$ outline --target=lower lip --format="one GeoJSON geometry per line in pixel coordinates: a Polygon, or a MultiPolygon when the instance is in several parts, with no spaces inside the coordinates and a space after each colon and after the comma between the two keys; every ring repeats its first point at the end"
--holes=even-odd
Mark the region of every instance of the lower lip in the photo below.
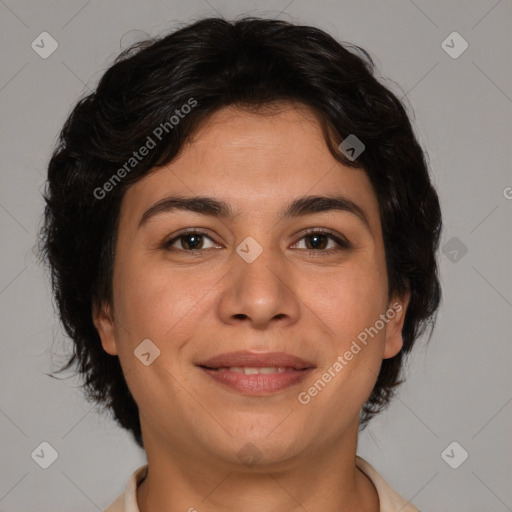
{"type": "Polygon", "coordinates": [[[302,381],[309,375],[313,368],[301,370],[292,370],[281,373],[244,375],[245,374],[228,370],[221,371],[200,367],[201,370],[218,382],[235,390],[243,394],[253,396],[263,395],[274,392],[279,391],[302,381]]]}

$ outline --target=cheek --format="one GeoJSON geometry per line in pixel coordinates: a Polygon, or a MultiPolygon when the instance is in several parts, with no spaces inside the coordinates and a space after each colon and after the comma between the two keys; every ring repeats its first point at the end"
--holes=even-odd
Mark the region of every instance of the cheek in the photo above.
{"type": "Polygon", "coordinates": [[[329,336],[323,348],[324,355],[322,369],[318,376],[321,383],[317,380],[314,389],[310,389],[315,401],[316,413],[321,415],[323,411],[343,409],[354,412],[361,408],[368,398],[375,384],[383,356],[385,337],[385,327],[381,329],[375,328],[381,314],[385,312],[386,296],[380,282],[367,278],[362,281],[355,276],[346,278],[340,282],[344,285],[334,289],[323,302],[317,301],[316,314],[330,326],[329,336]]]}
{"type": "Polygon", "coordinates": [[[147,338],[152,339],[160,347],[169,347],[171,340],[175,349],[179,348],[180,340],[186,340],[191,334],[191,330],[197,325],[205,304],[210,300],[208,294],[215,286],[219,278],[211,272],[201,273],[191,267],[187,269],[170,269],[169,264],[149,264],[142,262],[134,262],[124,268],[120,267],[119,277],[116,290],[116,311],[119,318],[129,328],[130,345],[137,344],[147,338]]]}
{"type": "Polygon", "coordinates": [[[356,264],[333,270],[329,275],[317,276],[308,280],[306,285],[303,289],[304,299],[317,314],[331,328],[333,336],[340,342],[341,346],[350,338],[356,337],[360,332],[374,323],[384,311],[387,303],[387,279],[375,264],[367,260],[360,264],[356,264]]]}
{"type": "Polygon", "coordinates": [[[329,375],[324,375],[326,380],[331,379],[330,390],[326,395],[326,400],[334,406],[340,407],[349,400],[354,406],[360,407],[366,401],[374,386],[382,360],[385,337],[385,328],[374,328],[381,327],[380,315],[385,313],[387,302],[387,277],[375,260],[366,260],[360,265],[354,265],[338,278],[338,284],[334,286],[329,298],[329,313],[332,329],[335,333],[331,354],[325,369],[329,375]]]}

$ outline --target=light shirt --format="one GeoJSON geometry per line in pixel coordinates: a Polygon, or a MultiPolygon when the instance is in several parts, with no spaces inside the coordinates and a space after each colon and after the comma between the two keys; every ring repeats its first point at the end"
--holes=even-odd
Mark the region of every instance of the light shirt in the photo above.
{"type": "MultiPolygon", "coordinates": [[[[380,512],[419,512],[419,510],[396,493],[385,481],[370,464],[360,457],[356,456],[356,465],[373,483],[377,491],[380,503],[380,512]]],[[[134,471],[129,480],[124,491],[104,512],[140,512],[137,503],[137,490],[138,484],[146,477],[147,463],[134,471]]]]}

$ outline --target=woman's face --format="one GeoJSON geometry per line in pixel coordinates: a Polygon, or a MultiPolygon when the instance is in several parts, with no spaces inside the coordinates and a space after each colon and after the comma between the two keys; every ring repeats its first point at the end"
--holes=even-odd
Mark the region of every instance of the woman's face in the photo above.
{"type": "Polygon", "coordinates": [[[309,110],[287,105],[278,114],[262,116],[229,108],[217,112],[200,129],[171,164],[158,168],[129,188],[122,201],[113,278],[114,291],[113,322],[97,311],[94,320],[107,353],[119,356],[128,386],[138,405],[145,444],[162,447],[188,459],[201,458],[240,464],[242,454],[266,462],[284,461],[300,454],[312,455],[357,432],[360,409],[372,391],[382,360],[396,355],[402,347],[401,330],[406,304],[399,313],[388,298],[388,285],[378,203],[365,171],[342,166],[328,151],[319,124],[309,110]],[[292,369],[277,358],[275,364],[241,361],[240,366],[286,366],[287,371],[253,376],[254,370],[227,370],[234,387],[218,380],[220,370],[206,370],[199,365],[213,357],[235,351],[290,354],[307,362],[308,370],[292,369]],[[178,208],[160,207],[145,215],[152,206],[169,197],[207,196],[228,205],[233,217],[178,208]],[[290,215],[282,215],[294,201],[309,196],[343,197],[353,209],[318,208],[294,209],[290,215]]]}

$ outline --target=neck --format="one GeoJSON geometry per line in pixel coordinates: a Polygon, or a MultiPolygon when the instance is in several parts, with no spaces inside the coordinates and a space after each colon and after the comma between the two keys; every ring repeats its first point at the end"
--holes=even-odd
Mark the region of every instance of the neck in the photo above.
{"type": "Polygon", "coordinates": [[[153,438],[144,439],[148,462],[148,475],[137,489],[137,500],[140,512],[163,510],[167,512],[216,512],[225,511],[228,503],[231,510],[242,510],[246,512],[293,512],[297,511],[320,512],[379,512],[379,500],[376,490],[369,478],[355,466],[355,454],[357,443],[357,428],[352,435],[338,446],[311,449],[286,460],[264,462],[260,460],[253,467],[247,467],[238,461],[222,459],[190,447],[176,448],[176,443],[163,449],[161,443],[152,443],[153,438]]]}

